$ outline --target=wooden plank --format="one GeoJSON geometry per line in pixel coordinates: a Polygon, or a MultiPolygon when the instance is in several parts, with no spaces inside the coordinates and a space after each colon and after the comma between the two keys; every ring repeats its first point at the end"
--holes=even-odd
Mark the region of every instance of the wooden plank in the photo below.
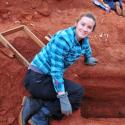
{"type": "Polygon", "coordinates": [[[14,54],[9,48],[3,47],[4,48],[0,48],[0,51],[7,56],[11,58],[14,58],[14,54]]]}
{"type": "Polygon", "coordinates": [[[36,43],[37,44],[41,47],[45,46],[45,44],[34,35],[26,26],[24,26],[24,30],[36,43]]]}
{"type": "Polygon", "coordinates": [[[8,44],[5,42],[4,43],[5,38],[1,35],[3,34],[0,34],[0,42],[7,48],[9,48],[8,44]]]}
{"type": "Polygon", "coordinates": [[[50,38],[47,36],[45,36],[45,39],[48,41],[50,41],[50,38]]]}
{"type": "Polygon", "coordinates": [[[4,36],[14,33],[18,31],[23,30],[24,26],[25,25],[21,25],[21,26],[16,27],[12,29],[2,32],[0,33],[4,36]]]}
{"type": "Polygon", "coordinates": [[[11,43],[10,44],[8,40],[6,40],[0,33],[0,40],[1,40],[3,44],[4,42],[7,46],[8,47],[14,52],[16,57],[26,66],[28,67],[29,63],[19,52],[15,49],[11,43]]]}

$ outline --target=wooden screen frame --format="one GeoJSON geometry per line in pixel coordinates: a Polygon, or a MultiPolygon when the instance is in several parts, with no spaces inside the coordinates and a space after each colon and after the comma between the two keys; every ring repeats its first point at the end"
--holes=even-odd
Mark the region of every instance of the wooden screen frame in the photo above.
{"type": "Polygon", "coordinates": [[[4,46],[12,51],[15,55],[24,65],[28,67],[29,65],[29,63],[27,59],[13,46],[5,37],[6,36],[13,33],[17,32],[21,30],[25,32],[36,44],[42,48],[42,47],[46,45],[39,39],[34,35],[28,27],[24,25],[21,25],[12,29],[10,29],[6,31],[0,33],[0,41],[4,46]]]}

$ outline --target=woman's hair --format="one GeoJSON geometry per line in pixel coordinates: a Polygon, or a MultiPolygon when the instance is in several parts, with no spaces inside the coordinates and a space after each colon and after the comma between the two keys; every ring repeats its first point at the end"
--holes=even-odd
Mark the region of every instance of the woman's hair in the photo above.
{"type": "Polygon", "coordinates": [[[81,15],[77,18],[76,22],[78,23],[82,17],[87,17],[92,19],[95,23],[94,27],[93,28],[93,32],[95,30],[96,24],[96,18],[94,14],[90,12],[86,12],[88,13],[84,13],[80,14],[81,15]]]}

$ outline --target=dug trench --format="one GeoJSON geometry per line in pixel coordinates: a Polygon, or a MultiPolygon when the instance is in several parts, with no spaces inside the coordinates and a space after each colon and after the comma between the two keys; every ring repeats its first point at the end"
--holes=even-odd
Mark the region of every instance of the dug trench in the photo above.
{"type": "MultiPolygon", "coordinates": [[[[125,98],[124,100],[125,95],[124,90],[125,92],[124,82],[125,80],[124,75],[125,77],[125,72],[124,68],[118,66],[118,65],[111,63],[111,64],[107,61],[113,61],[105,58],[106,62],[105,60],[102,64],[101,62],[102,61],[98,59],[100,58],[97,54],[98,60],[98,64],[95,66],[88,66],[84,64],[84,58],[82,57],[73,65],[69,68],[69,70],[65,72],[65,77],[76,82],[77,83],[82,85],[85,91],[84,94],[81,107],[81,115],[86,118],[94,118],[92,117],[99,118],[124,118],[125,116],[125,106],[124,108],[125,102],[125,98]]],[[[12,44],[22,55],[28,59],[29,63],[33,58],[34,56],[41,48],[32,41],[31,39],[23,37],[16,37],[12,43],[12,44]]],[[[105,51],[102,55],[106,55],[105,51]]]]}

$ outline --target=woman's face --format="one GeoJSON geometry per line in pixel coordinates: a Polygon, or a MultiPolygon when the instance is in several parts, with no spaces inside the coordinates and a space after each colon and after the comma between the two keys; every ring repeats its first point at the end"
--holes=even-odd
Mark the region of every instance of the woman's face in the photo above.
{"type": "Polygon", "coordinates": [[[93,30],[95,23],[96,22],[92,19],[88,17],[84,17],[86,16],[83,17],[75,24],[76,28],[76,36],[78,40],[79,41],[84,38],[88,36],[93,30]]]}

